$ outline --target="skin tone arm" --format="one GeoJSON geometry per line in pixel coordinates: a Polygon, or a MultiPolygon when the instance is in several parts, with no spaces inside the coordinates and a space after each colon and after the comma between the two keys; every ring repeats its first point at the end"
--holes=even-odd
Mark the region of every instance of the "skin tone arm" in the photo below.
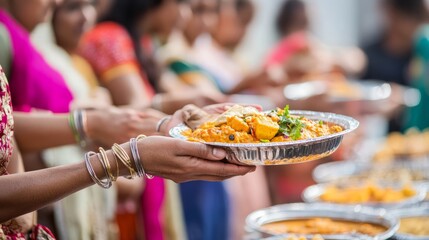
{"type": "MultiPolygon", "coordinates": [[[[108,81],[103,85],[108,89],[111,94],[113,102],[116,106],[126,106],[134,109],[141,110],[145,109],[151,106],[152,104],[146,97],[146,93],[143,91],[144,87],[140,76],[134,73],[131,73],[119,76],[108,81]]],[[[158,110],[168,114],[173,114],[173,113],[187,104],[194,104],[198,106],[204,106],[226,101],[222,94],[209,94],[198,91],[190,91],[186,93],[183,92],[159,94],[155,97],[157,102],[152,105],[158,110]]]]}
{"type": "Polygon", "coordinates": [[[114,105],[119,106],[127,105],[127,106],[140,109],[150,107],[150,102],[147,96],[144,92],[145,86],[144,86],[140,76],[136,73],[131,72],[127,74],[123,74],[108,81],[104,85],[109,91],[111,95],[114,105]]]}
{"type": "MultiPolygon", "coordinates": [[[[115,142],[124,142],[133,137],[142,134],[150,135],[155,134],[155,128],[158,121],[164,116],[158,112],[149,109],[142,112],[127,109],[109,108],[107,109],[86,111],[87,115],[87,134],[89,138],[98,142],[102,145],[110,146],[115,142]]],[[[54,114],[37,112],[33,113],[26,113],[14,112],[15,126],[15,137],[23,153],[38,151],[48,148],[77,143],[68,124],[68,114],[54,114]]]]}
{"type": "MultiPolygon", "coordinates": [[[[182,182],[194,180],[220,181],[238,175],[242,175],[255,170],[255,166],[240,166],[222,162],[226,155],[225,151],[221,149],[215,149],[200,143],[195,143],[164,137],[149,137],[139,141],[138,147],[144,169],[149,174],[170,179],[176,182],[182,182]]],[[[38,209],[46,205],[84,188],[94,184],[89,175],[83,162],[79,163],[29,172],[6,175],[0,177],[0,223],[7,220],[38,209]]],[[[104,171],[96,156],[92,156],[90,160],[98,177],[104,176],[104,171]]],[[[111,151],[107,151],[108,158],[112,167],[112,172],[116,172],[116,165],[111,151]]],[[[120,163],[120,175],[126,175],[128,170],[120,163]]],[[[131,156],[128,144],[123,144],[125,151],[131,156]]],[[[12,161],[21,161],[18,154],[14,154],[12,161]]]]}

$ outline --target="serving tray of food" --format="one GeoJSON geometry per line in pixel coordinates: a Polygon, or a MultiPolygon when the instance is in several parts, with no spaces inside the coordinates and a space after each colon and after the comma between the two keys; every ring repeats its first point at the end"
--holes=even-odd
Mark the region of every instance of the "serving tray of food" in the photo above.
{"type": "Polygon", "coordinates": [[[337,240],[364,239],[388,239],[395,233],[398,228],[398,222],[396,218],[385,214],[385,211],[359,206],[341,206],[329,204],[317,203],[310,204],[300,203],[294,203],[275,206],[253,212],[246,219],[246,230],[250,237],[249,239],[287,239],[292,235],[304,236],[304,239],[311,239],[318,235],[327,240],[333,239],[337,240]]]}
{"type": "Polygon", "coordinates": [[[344,182],[351,181],[355,182],[362,181],[384,182],[399,183],[407,183],[411,182],[416,183],[424,183],[429,182],[429,161],[397,161],[389,163],[363,162],[362,162],[348,160],[344,161],[325,163],[318,166],[313,170],[313,178],[317,183],[336,182],[344,182]]]}
{"type": "Polygon", "coordinates": [[[185,124],[181,124],[171,129],[169,134],[173,137],[189,141],[202,142],[209,145],[224,148],[227,152],[227,160],[237,164],[260,165],[278,165],[305,162],[322,158],[332,154],[339,146],[345,134],[349,133],[358,127],[359,122],[352,118],[347,116],[331,113],[308,111],[289,110],[288,106],[283,109],[261,112],[254,107],[235,105],[223,113],[212,118],[196,127],[192,128],[185,124]]]}
{"type": "Polygon", "coordinates": [[[392,209],[410,206],[422,202],[426,196],[426,187],[417,184],[415,185],[406,185],[402,186],[398,185],[383,185],[371,183],[351,183],[347,182],[342,184],[334,184],[330,183],[324,184],[317,184],[306,188],[302,194],[303,201],[311,203],[314,202],[321,202],[342,205],[360,205],[379,208],[392,209]]]}

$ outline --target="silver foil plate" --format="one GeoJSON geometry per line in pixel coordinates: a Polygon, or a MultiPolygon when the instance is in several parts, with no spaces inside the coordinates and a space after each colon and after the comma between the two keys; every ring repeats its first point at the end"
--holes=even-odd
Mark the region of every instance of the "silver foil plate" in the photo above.
{"type": "MultiPolygon", "coordinates": [[[[347,234],[321,235],[326,240],[340,240],[363,239],[377,239],[382,240],[387,239],[394,235],[398,228],[398,221],[394,216],[386,215],[386,211],[381,209],[376,209],[359,206],[340,206],[331,204],[319,203],[305,204],[307,203],[295,203],[293,204],[289,204],[279,205],[253,212],[246,219],[246,224],[247,238],[248,240],[265,239],[281,239],[287,238],[290,234],[278,234],[267,231],[261,227],[266,224],[279,221],[299,219],[305,219],[317,217],[324,217],[339,220],[371,223],[380,225],[385,227],[387,231],[375,236],[370,236],[354,233],[347,234]]],[[[311,239],[314,235],[304,235],[307,239],[311,239]]]]}
{"type": "MultiPolygon", "coordinates": [[[[357,128],[360,123],[356,120],[347,116],[332,113],[328,113],[309,111],[303,111],[291,110],[290,115],[303,116],[311,120],[322,121],[338,125],[344,129],[341,132],[325,136],[309,139],[286,142],[262,143],[232,143],[210,142],[203,142],[207,145],[224,148],[227,152],[227,160],[235,164],[256,165],[281,165],[305,162],[322,158],[331,155],[339,146],[345,134],[349,133],[357,128]]],[[[181,133],[190,129],[186,125],[181,124],[169,130],[170,135],[174,138],[185,140],[188,138],[181,133]]]]}
{"type": "Polygon", "coordinates": [[[335,182],[345,181],[357,179],[363,179],[362,175],[369,172],[376,176],[377,170],[380,175],[378,180],[381,182],[390,182],[411,181],[417,184],[429,182],[429,160],[414,160],[394,161],[387,163],[379,163],[367,161],[361,161],[345,160],[345,161],[325,163],[317,166],[313,171],[312,175],[314,180],[318,183],[335,182]],[[400,175],[395,178],[395,171],[404,171],[407,175],[407,179],[400,179],[400,175]],[[415,179],[414,174],[418,174],[418,180],[415,179]],[[383,176],[382,173],[386,173],[383,176]]]}
{"type": "MultiPolygon", "coordinates": [[[[422,202],[426,196],[426,187],[416,184],[412,186],[416,191],[415,195],[402,201],[393,203],[370,203],[372,202],[367,203],[355,204],[357,203],[352,204],[340,203],[330,203],[338,206],[345,205],[345,206],[349,205],[360,205],[368,207],[378,208],[391,209],[395,209],[410,206],[422,202]]],[[[302,194],[302,198],[305,202],[309,203],[324,202],[319,198],[325,191],[328,186],[333,185],[328,183],[329,184],[318,184],[310,186],[305,189],[302,194]]]]}

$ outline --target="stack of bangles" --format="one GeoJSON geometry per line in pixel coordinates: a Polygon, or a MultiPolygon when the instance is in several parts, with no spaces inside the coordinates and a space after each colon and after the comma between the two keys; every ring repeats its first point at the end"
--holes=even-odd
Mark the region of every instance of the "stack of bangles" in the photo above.
{"type": "Polygon", "coordinates": [[[153,176],[145,173],[139,153],[138,148],[138,141],[146,137],[145,135],[140,135],[136,138],[132,138],[130,141],[131,158],[127,153],[121,146],[115,143],[112,147],[113,154],[116,165],[116,174],[114,174],[105,150],[101,146],[99,149],[99,154],[92,151],[86,153],[84,157],[86,167],[91,178],[95,183],[104,188],[109,188],[112,186],[112,182],[116,181],[119,176],[119,168],[120,168],[118,160],[130,171],[130,175],[124,177],[131,179],[137,176],[140,177],[146,176],[148,179],[152,179],[153,176]],[[101,180],[96,174],[90,160],[90,157],[96,155],[98,160],[101,164],[104,170],[105,176],[104,180],[101,180]]]}
{"type": "Polygon", "coordinates": [[[77,142],[82,146],[80,147],[86,147],[87,143],[87,116],[85,111],[81,109],[79,109],[74,111],[70,112],[68,120],[69,121],[69,125],[77,142]]]}

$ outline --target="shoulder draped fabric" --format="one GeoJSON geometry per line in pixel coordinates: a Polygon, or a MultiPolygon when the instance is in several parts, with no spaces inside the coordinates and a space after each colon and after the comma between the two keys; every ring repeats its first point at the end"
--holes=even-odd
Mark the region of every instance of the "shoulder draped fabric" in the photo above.
{"type": "Polygon", "coordinates": [[[16,111],[29,111],[34,108],[48,110],[59,113],[68,112],[73,97],[61,75],[50,67],[32,45],[30,41],[29,36],[25,29],[18,23],[6,12],[0,9],[0,24],[4,25],[9,34],[12,45],[12,49],[10,69],[9,74],[10,88],[12,95],[12,103],[16,111]]]}

